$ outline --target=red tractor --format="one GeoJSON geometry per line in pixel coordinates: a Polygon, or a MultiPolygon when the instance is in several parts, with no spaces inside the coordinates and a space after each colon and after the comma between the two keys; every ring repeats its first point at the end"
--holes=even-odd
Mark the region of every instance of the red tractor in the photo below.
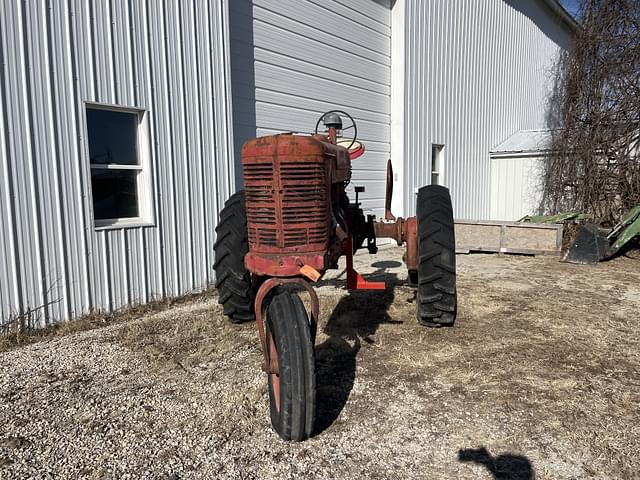
{"type": "Polygon", "coordinates": [[[400,245],[405,244],[409,282],[417,287],[417,320],[423,325],[436,327],[453,325],[456,313],[455,249],[453,216],[449,191],[442,186],[430,185],[418,190],[417,217],[396,219],[391,213],[392,178],[391,163],[387,166],[387,190],[384,220],[376,220],[373,215],[365,215],[357,199],[364,187],[355,187],[355,203],[349,199],[345,190],[351,179],[351,162],[364,153],[364,145],[357,141],[357,127],[352,117],[343,111],[330,111],[320,116],[313,135],[283,134],[266,136],[247,141],[242,150],[244,189],[230,197],[220,215],[215,246],[215,270],[219,301],[231,322],[238,323],[255,319],[264,357],[262,368],[267,373],[271,419],[274,429],[285,440],[303,440],[313,433],[315,417],[315,370],[314,347],[320,303],[312,286],[329,269],[337,269],[339,256],[346,256],[346,283],[348,289],[385,289],[384,282],[369,282],[353,269],[353,253],[365,246],[371,254],[377,253],[376,238],[393,238],[400,245]],[[308,292],[311,300],[309,314],[297,293],[302,289],[308,292]],[[350,139],[340,138],[348,129],[354,131],[350,139]],[[341,115],[349,119],[350,125],[343,128],[341,115]],[[320,122],[326,127],[326,132],[319,133],[320,122]]]}

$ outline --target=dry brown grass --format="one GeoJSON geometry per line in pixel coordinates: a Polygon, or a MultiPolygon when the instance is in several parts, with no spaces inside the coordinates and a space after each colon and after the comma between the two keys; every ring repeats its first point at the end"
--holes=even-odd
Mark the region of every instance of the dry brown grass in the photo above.
{"type": "MultiPolygon", "coordinates": [[[[633,478],[640,469],[637,451],[640,446],[640,339],[638,332],[640,305],[638,262],[624,258],[592,267],[576,266],[559,263],[554,259],[476,257],[481,264],[459,276],[460,310],[456,328],[448,330],[425,331],[411,321],[400,333],[385,327],[378,335],[378,341],[386,348],[372,349],[367,364],[384,365],[388,383],[406,382],[426,376],[434,388],[423,390],[425,414],[437,419],[442,418],[442,406],[453,412],[468,412],[485,420],[474,427],[466,425],[467,435],[481,439],[493,425],[504,439],[501,448],[526,453],[527,447],[543,447],[543,451],[563,451],[562,446],[571,445],[577,458],[564,458],[572,464],[582,460],[588,467],[585,473],[610,478],[633,478]],[[500,272],[491,271],[496,263],[504,265],[500,272]],[[503,421],[512,425],[506,430],[500,425],[503,421]]],[[[396,301],[391,315],[395,318],[412,318],[414,306],[396,301]]]]}
{"type": "Polygon", "coordinates": [[[116,324],[125,323],[134,319],[160,312],[190,302],[208,298],[217,295],[213,289],[203,292],[177,297],[171,297],[150,302],[145,304],[128,306],[113,312],[106,313],[98,311],[87,314],[71,321],[51,325],[44,328],[25,328],[24,324],[18,316],[0,330],[0,353],[4,352],[18,346],[28,345],[59,336],[67,335],[78,332],[87,331],[116,324]]]}
{"type": "Polygon", "coordinates": [[[213,308],[203,309],[203,301],[196,301],[184,307],[174,316],[171,311],[166,311],[162,314],[143,318],[137,321],[125,323],[113,332],[113,339],[157,364],[166,367],[176,367],[186,370],[190,367],[211,361],[212,359],[223,358],[239,348],[243,348],[254,339],[255,332],[232,324],[224,319],[217,305],[213,308]]]}
{"type": "MultiPolygon", "coordinates": [[[[555,462],[579,466],[581,474],[614,478],[630,478],[640,470],[640,465],[635,452],[639,446],[640,364],[640,343],[637,331],[638,281],[637,262],[624,258],[592,267],[561,264],[556,259],[488,256],[462,258],[459,320],[454,329],[426,330],[415,323],[412,290],[399,281],[394,290],[386,293],[359,292],[349,295],[330,286],[319,289],[323,313],[317,345],[320,430],[331,428],[348,401],[350,418],[366,417],[392,400],[384,392],[395,392],[400,384],[418,400],[420,415],[430,419],[434,431],[462,431],[468,440],[459,439],[459,448],[488,445],[492,451],[507,451],[526,458],[530,450],[556,458],[555,462]],[[358,382],[371,383],[377,401],[364,394],[354,393],[358,382]]],[[[242,327],[227,324],[218,311],[181,315],[180,322],[168,322],[164,316],[125,325],[118,332],[115,339],[163,365],[177,365],[184,369],[207,362],[221,362],[232,352],[252,345],[252,359],[260,359],[254,325],[242,327]]],[[[538,461],[531,462],[541,478],[557,475],[558,470],[538,461]]],[[[340,284],[329,279],[327,285],[340,284]]]]}
{"type": "MultiPolygon", "coordinates": [[[[460,302],[459,318],[455,329],[426,330],[414,321],[413,291],[399,281],[394,290],[385,293],[357,292],[349,295],[332,287],[340,283],[329,280],[320,291],[322,313],[317,348],[320,430],[335,428],[334,423],[349,401],[349,418],[370,417],[372,409],[387,416],[385,408],[399,386],[409,390],[418,403],[419,415],[430,419],[432,430],[462,432],[467,439],[459,438],[459,448],[488,445],[493,452],[507,451],[527,458],[530,451],[556,458],[555,462],[582,466],[577,470],[588,477],[631,478],[640,470],[636,451],[640,445],[640,387],[640,338],[637,331],[639,297],[623,302],[624,294],[638,295],[637,262],[624,258],[591,267],[562,264],[550,258],[480,256],[463,258],[459,280],[460,302]],[[356,390],[357,382],[369,383],[376,400],[356,390]]],[[[221,363],[233,352],[250,346],[253,360],[260,361],[254,324],[239,327],[226,323],[219,310],[181,314],[179,322],[169,321],[165,315],[124,325],[116,332],[115,339],[161,365],[186,369],[207,362],[221,363]]],[[[557,476],[558,469],[531,460],[540,478],[557,476]]]]}

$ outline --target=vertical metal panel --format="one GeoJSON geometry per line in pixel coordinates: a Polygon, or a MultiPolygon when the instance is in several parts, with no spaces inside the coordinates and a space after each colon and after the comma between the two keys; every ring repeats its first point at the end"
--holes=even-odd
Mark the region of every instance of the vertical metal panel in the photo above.
{"type": "Polygon", "coordinates": [[[382,215],[386,163],[390,154],[391,2],[374,0],[254,0],[231,3],[230,7],[235,143],[237,157],[243,142],[256,136],[289,131],[311,132],[320,113],[332,109],[346,110],[357,120],[359,138],[366,144],[367,153],[355,162],[352,185],[365,185],[366,193],[360,196],[366,210],[382,215]]]}
{"type": "Polygon", "coordinates": [[[34,326],[73,318],[94,310],[108,310],[169,295],[178,295],[207,287],[212,281],[211,250],[218,211],[232,189],[234,175],[230,100],[227,2],[201,0],[191,3],[114,0],[66,0],[43,2],[6,1],[0,3],[0,103],[0,222],[0,326],[31,309],[39,309],[29,317],[34,326]],[[94,229],[86,126],[85,101],[144,108],[148,118],[156,226],[99,230],[94,229]]]}
{"type": "Polygon", "coordinates": [[[13,174],[11,166],[11,161],[8,155],[8,101],[7,97],[8,93],[6,73],[7,56],[5,50],[8,43],[7,36],[6,21],[8,17],[7,11],[0,6],[0,64],[2,68],[0,72],[0,171],[2,190],[2,197],[0,201],[0,252],[0,285],[4,286],[0,288],[0,318],[8,318],[20,311],[22,307],[18,268],[16,244],[17,228],[14,211],[15,207],[15,195],[13,189],[13,174]]]}
{"type": "MultiPolygon", "coordinates": [[[[5,89],[6,109],[6,118],[12,120],[5,123],[7,157],[12,174],[10,191],[14,193],[13,211],[16,233],[16,249],[8,254],[18,256],[18,284],[20,288],[20,311],[29,311],[47,304],[44,277],[40,215],[40,199],[37,191],[33,141],[34,131],[32,126],[34,105],[30,103],[33,88],[30,65],[28,34],[25,30],[26,21],[24,9],[25,5],[20,2],[2,2],[2,12],[3,52],[5,56],[3,64],[3,84],[5,89]]],[[[42,323],[39,314],[47,312],[39,310],[34,322],[42,323]]]]}
{"type": "Polygon", "coordinates": [[[172,118],[170,138],[172,145],[172,180],[174,196],[171,212],[174,230],[173,244],[176,267],[174,282],[175,293],[177,293],[188,287],[190,272],[190,257],[191,253],[190,234],[188,225],[189,205],[185,198],[189,194],[186,181],[189,173],[188,155],[186,134],[183,75],[183,59],[181,50],[182,34],[180,21],[182,6],[177,2],[166,2],[164,29],[167,40],[167,46],[165,66],[168,78],[169,108],[173,113],[172,118]],[[189,249],[189,257],[184,257],[180,254],[183,249],[189,249]]]}
{"type": "Polygon", "coordinates": [[[521,156],[491,157],[491,195],[489,220],[515,221],[526,215],[537,213],[540,197],[540,191],[538,181],[541,173],[542,157],[521,156]]]}
{"type": "Polygon", "coordinates": [[[445,182],[451,189],[455,215],[460,218],[486,218],[490,212],[490,149],[518,129],[547,128],[546,99],[551,87],[551,69],[560,49],[566,48],[570,37],[570,30],[542,0],[519,2],[512,0],[480,0],[474,3],[463,0],[405,0],[405,63],[406,69],[405,88],[404,213],[408,215],[415,213],[415,188],[430,182],[430,160],[431,144],[444,144],[445,164],[445,182]]]}
{"type": "Polygon", "coordinates": [[[197,54],[195,34],[196,24],[194,5],[190,3],[184,3],[181,7],[182,42],[183,74],[183,103],[194,107],[193,115],[187,115],[186,120],[185,131],[188,145],[187,156],[189,160],[189,167],[188,174],[185,179],[185,190],[188,197],[187,203],[190,207],[187,219],[187,226],[189,234],[188,241],[192,254],[189,265],[190,273],[187,279],[190,289],[194,289],[198,278],[203,278],[201,255],[206,246],[201,243],[200,224],[199,220],[201,209],[199,191],[199,180],[203,174],[200,168],[201,153],[200,148],[200,114],[197,94],[198,88],[198,72],[199,66],[195,59],[197,54]]]}

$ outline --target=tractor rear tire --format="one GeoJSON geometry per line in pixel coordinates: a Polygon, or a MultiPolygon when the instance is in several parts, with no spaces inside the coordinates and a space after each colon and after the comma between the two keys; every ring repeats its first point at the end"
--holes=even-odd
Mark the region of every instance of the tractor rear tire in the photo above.
{"type": "Polygon", "coordinates": [[[248,241],[244,191],[239,191],[228,199],[220,215],[220,220],[216,229],[217,237],[214,246],[215,259],[214,268],[216,276],[215,286],[219,295],[218,303],[223,306],[224,312],[232,323],[241,323],[255,319],[254,307],[255,291],[250,274],[245,267],[244,258],[248,251],[248,241]]]}
{"type": "Polygon", "coordinates": [[[423,186],[419,191],[417,203],[418,241],[419,264],[418,270],[417,305],[417,319],[423,325],[432,327],[453,326],[457,311],[455,242],[453,212],[450,195],[447,188],[436,185],[423,186]]]}
{"type": "Polygon", "coordinates": [[[312,340],[308,316],[304,306],[298,295],[285,290],[280,290],[273,296],[267,309],[266,329],[267,349],[271,355],[277,355],[279,374],[268,374],[268,385],[271,422],[278,435],[285,440],[301,441],[307,438],[313,433],[316,411],[315,407],[316,395],[314,347],[312,340]]]}

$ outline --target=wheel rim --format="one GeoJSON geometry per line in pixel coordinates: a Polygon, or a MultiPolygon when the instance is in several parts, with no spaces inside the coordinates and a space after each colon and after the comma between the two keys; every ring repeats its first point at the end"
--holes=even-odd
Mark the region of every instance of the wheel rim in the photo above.
{"type": "MultiPolygon", "coordinates": [[[[276,410],[279,414],[280,408],[280,378],[279,374],[275,374],[271,373],[269,377],[272,389],[273,399],[276,410]]],[[[278,359],[278,354],[276,345],[272,334],[269,331],[269,354],[270,358],[278,359]]]]}

